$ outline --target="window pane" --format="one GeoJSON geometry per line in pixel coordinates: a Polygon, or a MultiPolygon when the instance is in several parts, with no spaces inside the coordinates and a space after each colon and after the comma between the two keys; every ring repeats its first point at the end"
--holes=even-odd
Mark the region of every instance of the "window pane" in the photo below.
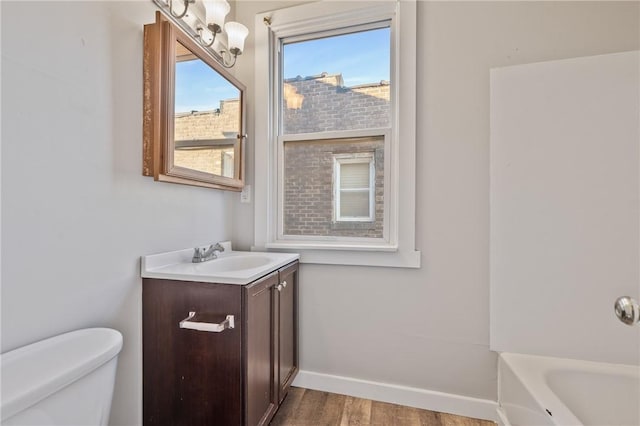
{"type": "Polygon", "coordinates": [[[390,126],[390,28],[377,29],[292,43],[285,42],[283,47],[282,118],[284,134],[309,133],[386,127],[390,126]]]}
{"type": "Polygon", "coordinates": [[[220,101],[221,108],[204,111],[193,111],[175,114],[174,135],[175,140],[174,163],[177,166],[232,178],[234,177],[234,164],[222,158],[225,156],[233,158],[237,132],[234,127],[240,115],[240,103],[238,98],[220,101]]]}
{"type": "Polygon", "coordinates": [[[340,218],[359,217],[369,217],[369,191],[347,192],[341,190],[340,197],[340,218]]]}
{"type": "Polygon", "coordinates": [[[234,146],[240,126],[240,91],[222,76],[180,43],[176,41],[175,93],[174,111],[175,115],[174,128],[175,149],[174,154],[174,165],[211,174],[234,178],[234,163],[224,159],[225,155],[233,157],[234,146]]]}
{"type": "Polygon", "coordinates": [[[233,178],[233,164],[234,147],[232,144],[213,148],[193,149],[176,149],[174,152],[174,164],[177,166],[217,175],[233,178]]]}
{"type": "MultiPolygon", "coordinates": [[[[283,233],[287,235],[304,236],[383,238],[384,208],[384,138],[380,136],[345,139],[336,139],[301,141],[284,141],[283,233]],[[334,210],[337,204],[336,194],[354,193],[354,190],[336,191],[336,180],[334,163],[336,156],[344,156],[350,154],[372,154],[375,167],[374,204],[373,221],[368,220],[360,222],[335,221],[340,215],[334,210]]],[[[353,195],[347,195],[347,206],[342,208],[343,214],[363,216],[369,217],[369,190],[353,195]],[[364,197],[366,202],[358,201],[364,197]]],[[[365,166],[367,179],[369,175],[369,164],[360,162],[357,166],[365,166]]]]}
{"type": "Polygon", "coordinates": [[[340,189],[369,188],[369,184],[370,166],[368,161],[363,163],[340,163],[340,189]]]}

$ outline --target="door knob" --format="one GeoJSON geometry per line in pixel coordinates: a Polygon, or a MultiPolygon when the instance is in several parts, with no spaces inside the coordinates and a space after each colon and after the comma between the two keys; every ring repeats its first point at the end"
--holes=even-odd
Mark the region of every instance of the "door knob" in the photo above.
{"type": "Polygon", "coordinates": [[[637,324],[640,320],[640,307],[637,301],[632,298],[627,296],[624,296],[617,299],[614,305],[615,313],[619,320],[624,323],[631,326],[637,324]]]}

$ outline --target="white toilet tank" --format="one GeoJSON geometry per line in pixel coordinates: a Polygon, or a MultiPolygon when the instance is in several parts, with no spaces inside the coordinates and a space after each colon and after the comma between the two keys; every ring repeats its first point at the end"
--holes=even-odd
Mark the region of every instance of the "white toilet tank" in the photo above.
{"type": "Polygon", "coordinates": [[[80,426],[99,425],[107,425],[115,380],[117,357],[122,347],[122,336],[118,331],[106,328],[93,328],[74,331],[44,340],[0,355],[1,377],[1,425],[76,425],[80,426]]]}

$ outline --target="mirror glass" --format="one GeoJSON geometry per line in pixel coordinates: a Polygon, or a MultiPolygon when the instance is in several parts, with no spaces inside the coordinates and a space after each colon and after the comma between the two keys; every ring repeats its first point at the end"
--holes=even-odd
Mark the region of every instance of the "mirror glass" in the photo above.
{"type": "Polygon", "coordinates": [[[237,148],[240,142],[241,118],[241,91],[177,40],[176,42],[174,120],[173,166],[224,177],[234,178],[238,167],[237,148]]]}

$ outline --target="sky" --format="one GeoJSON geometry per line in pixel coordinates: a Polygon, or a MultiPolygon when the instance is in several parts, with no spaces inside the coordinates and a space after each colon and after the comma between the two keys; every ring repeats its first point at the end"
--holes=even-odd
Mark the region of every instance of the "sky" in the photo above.
{"type": "MultiPolygon", "coordinates": [[[[285,44],[283,51],[284,79],[317,75],[326,72],[330,74],[342,74],[345,86],[351,86],[390,80],[390,28],[384,28],[294,43],[285,44]]],[[[238,91],[226,80],[200,60],[194,60],[176,63],[176,74],[175,112],[205,111],[219,108],[220,100],[238,98],[238,91]]]]}
{"type": "Polygon", "coordinates": [[[390,28],[383,28],[338,36],[288,44],[284,45],[284,78],[304,77],[320,74],[324,72],[331,74],[342,74],[345,86],[350,86],[390,80],[390,28]]]}
{"type": "Polygon", "coordinates": [[[239,95],[239,91],[234,86],[200,59],[196,60],[177,62],[175,77],[176,81],[175,90],[175,112],[206,111],[217,109],[220,107],[220,100],[231,99],[238,99],[239,95]]]}

